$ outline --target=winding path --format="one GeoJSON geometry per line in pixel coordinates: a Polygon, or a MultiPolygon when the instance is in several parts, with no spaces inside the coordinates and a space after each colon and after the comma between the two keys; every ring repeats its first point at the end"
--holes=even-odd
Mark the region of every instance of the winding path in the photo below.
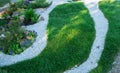
{"type": "MultiPolygon", "coordinates": [[[[104,44],[106,35],[108,28],[108,22],[106,18],[105,18],[103,14],[100,10],[98,6],[98,4],[99,0],[83,0],[83,1],[85,5],[88,9],[90,13],[90,14],[93,19],[95,23],[96,35],[96,37],[92,46],[91,52],[88,59],[84,63],[77,67],[75,67],[70,70],[65,71],[64,73],[87,73],[96,67],[97,67],[97,63],[99,60],[101,55],[104,48],[104,44]]],[[[56,6],[60,4],[67,3],[68,0],[53,0],[53,1],[52,5],[48,8],[42,13],[40,19],[41,17],[45,18],[44,21],[41,21],[33,25],[28,26],[27,29],[28,30],[32,30],[36,31],[38,35],[36,39],[35,43],[32,43],[34,44],[22,53],[18,55],[13,56],[7,55],[4,54],[0,52],[0,64],[1,68],[3,66],[14,64],[21,61],[29,59],[31,59],[41,53],[41,51],[45,48],[47,40],[46,31],[47,23],[48,25],[49,14],[56,6]],[[33,50],[34,48],[34,52],[33,50]]]]}
{"type": "Polygon", "coordinates": [[[83,1],[85,5],[88,9],[92,18],[93,18],[95,25],[96,33],[96,37],[92,46],[91,52],[88,59],[82,64],[80,66],[72,68],[71,70],[67,70],[66,72],[63,73],[87,73],[89,72],[96,67],[97,67],[98,63],[97,63],[99,60],[101,55],[104,48],[104,44],[108,28],[108,23],[107,19],[106,19],[101,11],[98,6],[98,2],[101,0],[83,0],[83,1]]]}

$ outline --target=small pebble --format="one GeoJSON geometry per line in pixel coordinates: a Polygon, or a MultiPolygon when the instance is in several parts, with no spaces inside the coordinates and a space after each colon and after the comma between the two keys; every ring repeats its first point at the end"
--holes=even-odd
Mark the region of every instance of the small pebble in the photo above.
{"type": "Polygon", "coordinates": [[[77,67],[77,65],[74,66],[77,67]]]}
{"type": "Polygon", "coordinates": [[[40,20],[43,21],[44,21],[44,17],[41,17],[40,20]]]}
{"type": "Polygon", "coordinates": [[[97,46],[98,50],[100,47],[101,46],[97,46]]]}

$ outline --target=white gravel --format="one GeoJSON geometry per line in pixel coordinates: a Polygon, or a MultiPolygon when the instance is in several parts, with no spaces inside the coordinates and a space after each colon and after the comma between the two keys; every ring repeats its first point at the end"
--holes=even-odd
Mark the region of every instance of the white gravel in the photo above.
{"type": "Polygon", "coordinates": [[[82,64],[80,66],[76,67],[75,67],[70,70],[65,71],[64,73],[88,73],[93,69],[97,67],[98,63],[97,63],[99,60],[101,56],[102,52],[104,48],[104,44],[106,36],[106,34],[108,30],[108,21],[104,16],[100,9],[99,10],[98,4],[99,0],[83,0],[83,1],[85,5],[88,9],[92,18],[93,18],[95,25],[96,33],[96,37],[92,46],[91,52],[88,59],[82,64]]]}
{"type": "Polygon", "coordinates": [[[43,17],[44,19],[44,21],[41,21],[33,25],[27,26],[27,28],[26,26],[27,30],[32,30],[36,31],[38,35],[35,42],[34,42],[32,46],[27,49],[23,52],[21,54],[12,56],[13,55],[7,55],[1,52],[0,53],[0,67],[6,66],[17,63],[18,62],[25,61],[23,60],[31,59],[35,57],[41,53],[42,51],[46,46],[47,42],[46,29],[48,22],[49,17],[49,13],[58,5],[60,4],[67,3],[67,0],[53,0],[53,2],[51,6],[49,7],[42,13],[40,18],[43,17]]]}

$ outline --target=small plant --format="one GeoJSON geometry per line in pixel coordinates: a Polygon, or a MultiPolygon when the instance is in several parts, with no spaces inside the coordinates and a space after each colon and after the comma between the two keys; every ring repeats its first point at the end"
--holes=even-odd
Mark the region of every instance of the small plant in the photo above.
{"type": "Polygon", "coordinates": [[[35,0],[36,2],[36,6],[39,7],[46,7],[50,5],[51,3],[50,4],[45,1],[47,0],[35,0]]]}
{"type": "Polygon", "coordinates": [[[45,1],[47,0],[35,0],[35,3],[31,3],[27,6],[30,8],[44,8],[49,6],[53,3],[49,3],[45,1]]]}
{"type": "Polygon", "coordinates": [[[5,26],[3,25],[8,24],[9,21],[8,20],[0,19],[0,27],[5,26]]]}
{"type": "Polygon", "coordinates": [[[35,21],[36,23],[38,19],[38,15],[34,13],[36,12],[34,10],[30,8],[31,9],[27,9],[25,12],[24,22],[26,25],[35,23],[35,21]]]}
{"type": "Polygon", "coordinates": [[[0,48],[4,53],[12,55],[21,53],[23,51],[33,43],[35,39],[36,35],[36,33],[30,31],[26,31],[20,27],[19,21],[18,20],[14,20],[12,21],[7,25],[4,26],[4,30],[0,31],[0,37],[1,35],[0,40],[0,48]]]}
{"type": "Polygon", "coordinates": [[[38,19],[38,15],[36,13],[31,19],[32,22],[35,23],[36,23],[38,19]]]}

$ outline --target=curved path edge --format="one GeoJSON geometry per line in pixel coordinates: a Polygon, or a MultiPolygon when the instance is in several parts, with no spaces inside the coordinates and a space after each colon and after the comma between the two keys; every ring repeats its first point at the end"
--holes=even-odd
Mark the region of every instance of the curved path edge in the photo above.
{"type": "Polygon", "coordinates": [[[36,31],[38,36],[37,36],[36,40],[33,44],[32,46],[31,46],[23,52],[20,54],[12,56],[13,55],[7,55],[1,52],[0,53],[0,67],[7,66],[20,62],[26,60],[31,59],[35,57],[41,53],[46,46],[47,42],[46,28],[48,23],[49,17],[49,13],[58,5],[65,3],[67,3],[67,0],[53,0],[52,5],[49,7],[41,14],[40,19],[41,17],[44,18],[44,21],[41,21],[33,25],[27,26],[26,29],[29,30],[36,31]]]}
{"type": "Polygon", "coordinates": [[[90,14],[93,19],[94,20],[96,33],[96,37],[93,43],[89,57],[86,61],[79,66],[74,67],[70,70],[65,71],[64,73],[88,73],[93,69],[97,67],[99,59],[100,59],[102,52],[104,48],[104,45],[106,36],[108,29],[108,21],[105,17],[101,10],[99,8],[98,4],[100,0],[82,0],[87,8],[88,8],[90,14]]]}

